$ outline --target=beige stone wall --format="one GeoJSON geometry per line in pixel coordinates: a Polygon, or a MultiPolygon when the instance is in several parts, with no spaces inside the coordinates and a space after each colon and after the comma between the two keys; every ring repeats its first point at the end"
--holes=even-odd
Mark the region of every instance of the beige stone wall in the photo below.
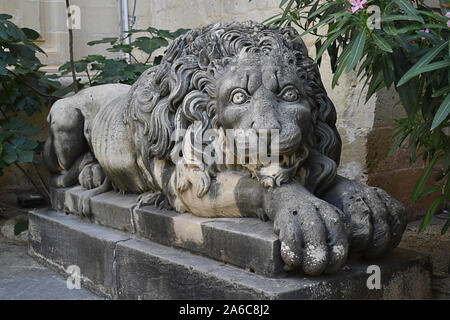
{"type": "MultiPolygon", "coordinates": [[[[363,81],[358,80],[353,73],[342,76],[339,85],[331,89],[332,76],[329,64],[329,58],[325,55],[320,68],[323,82],[338,112],[338,128],[342,136],[343,148],[340,173],[348,177],[382,187],[407,204],[410,191],[423,168],[421,164],[409,165],[406,151],[399,152],[390,159],[384,159],[391,144],[390,136],[395,125],[394,119],[403,116],[401,106],[393,107],[397,99],[392,90],[386,90],[370,99],[369,103],[364,103],[366,93],[360,94],[363,81]]],[[[179,28],[193,28],[217,21],[242,20],[252,19],[258,21],[262,21],[280,12],[278,0],[186,0],[137,0],[135,28],[141,29],[153,26],[162,29],[175,30],[179,28]]],[[[68,59],[68,39],[65,16],[65,0],[0,0],[0,12],[13,14],[15,23],[39,30],[43,36],[39,43],[48,54],[48,57],[42,57],[43,62],[49,65],[48,70],[54,70],[68,59]]],[[[119,0],[72,0],[71,4],[80,6],[81,12],[81,29],[74,31],[76,59],[91,53],[108,54],[102,46],[87,47],[86,42],[104,37],[116,36],[120,35],[119,0]]],[[[310,55],[314,55],[314,38],[305,36],[304,40],[310,50],[310,55]]],[[[0,189],[14,188],[15,184],[0,178],[0,189]]],[[[132,10],[133,0],[129,0],[129,14],[132,10]]]]}

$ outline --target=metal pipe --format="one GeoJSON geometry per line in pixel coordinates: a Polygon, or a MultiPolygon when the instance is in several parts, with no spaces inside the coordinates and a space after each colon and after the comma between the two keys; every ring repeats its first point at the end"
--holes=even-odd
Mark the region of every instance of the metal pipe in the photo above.
{"type": "MultiPolygon", "coordinates": [[[[128,0],[120,0],[120,29],[121,27],[120,34],[120,39],[122,40],[128,35],[127,31],[129,31],[129,27],[128,8],[128,0]]],[[[127,44],[131,44],[131,40],[128,36],[125,40],[126,45],[127,44]]],[[[131,63],[131,56],[130,54],[126,54],[128,63],[131,63]]]]}
{"type": "MultiPolygon", "coordinates": [[[[123,11],[124,9],[124,32],[126,37],[127,37],[125,41],[129,46],[131,43],[131,37],[128,32],[129,30],[129,25],[128,6],[128,0],[123,0],[124,6],[123,11]]],[[[127,54],[128,58],[127,57],[128,63],[131,63],[131,55],[129,54],[127,54]]]]}

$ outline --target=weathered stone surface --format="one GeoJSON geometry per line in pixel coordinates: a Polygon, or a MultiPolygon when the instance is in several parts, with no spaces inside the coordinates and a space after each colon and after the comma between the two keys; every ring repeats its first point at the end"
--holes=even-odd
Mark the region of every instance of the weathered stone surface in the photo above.
{"type": "Polygon", "coordinates": [[[181,214],[165,210],[159,210],[153,207],[144,207],[135,211],[136,223],[139,234],[153,241],[163,244],[176,246],[194,251],[212,258],[266,275],[281,274],[283,265],[280,254],[280,243],[273,231],[272,223],[266,223],[254,218],[201,218],[188,214],[181,214]]]}
{"type": "MultiPolygon", "coordinates": [[[[265,275],[281,274],[283,265],[280,254],[280,243],[273,231],[272,222],[263,222],[255,218],[201,218],[186,213],[182,214],[172,211],[157,208],[153,206],[146,206],[139,209],[133,210],[137,197],[133,195],[123,195],[111,192],[92,197],[91,202],[91,220],[101,225],[116,229],[131,231],[132,223],[135,223],[136,231],[139,236],[164,245],[180,247],[215,259],[224,262],[265,275]]],[[[78,214],[76,205],[84,189],[74,187],[70,188],[53,189],[52,194],[57,208],[64,207],[64,203],[58,201],[68,201],[69,205],[65,206],[67,212],[78,214]],[[65,192],[67,196],[60,195],[65,192]]]]}
{"type": "Polygon", "coordinates": [[[135,232],[132,212],[134,207],[136,206],[138,196],[131,194],[118,196],[116,192],[107,192],[94,197],[90,199],[92,219],[97,223],[104,226],[112,227],[112,228],[126,231],[134,233],[135,232]]]}
{"type": "Polygon", "coordinates": [[[411,298],[420,299],[430,297],[430,267],[428,259],[421,255],[410,251],[398,249],[386,257],[375,262],[381,269],[381,290],[368,290],[367,285],[367,267],[374,262],[349,261],[350,272],[340,271],[333,275],[307,278],[299,274],[292,274],[286,277],[276,278],[269,278],[253,273],[178,249],[160,245],[146,240],[130,239],[121,232],[109,230],[101,226],[80,221],[74,216],[67,216],[49,211],[35,211],[30,212],[30,253],[62,271],[69,265],[79,265],[82,273],[84,284],[113,298],[124,299],[272,299],[386,299],[393,298],[400,299],[411,298]]]}
{"type": "Polygon", "coordinates": [[[77,217],[46,210],[34,210],[29,215],[29,253],[43,262],[63,272],[71,265],[77,265],[80,269],[83,283],[91,289],[106,296],[113,297],[115,290],[115,279],[113,275],[114,261],[114,251],[117,243],[131,238],[126,234],[80,221],[77,217]]]}

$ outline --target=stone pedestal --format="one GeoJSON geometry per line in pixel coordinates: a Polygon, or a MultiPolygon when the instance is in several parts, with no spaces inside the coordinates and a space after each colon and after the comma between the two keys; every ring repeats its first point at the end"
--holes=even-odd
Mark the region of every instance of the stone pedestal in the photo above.
{"type": "Polygon", "coordinates": [[[431,297],[430,276],[431,267],[428,258],[411,251],[396,249],[387,257],[374,261],[349,260],[345,269],[335,274],[317,277],[306,277],[301,274],[285,273],[279,251],[281,245],[272,230],[272,224],[251,218],[217,218],[207,219],[150,207],[135,208],[136,196],[107,193],[91,198],[91,218],[82,217],[79,213],[78,200],[84,190],[80,187],[52,190],[53,209],[31,211],[29,222],[29,253],[64,274],[70,264],[80,267],[83,284],[92,290],[109,298],[124,299],[355,299],[410,298],[419,299],[431,297]],[[381,289],[369,289],[367,283],[370,276],[367,272],[369,265],[380,266],[381,289]]]}

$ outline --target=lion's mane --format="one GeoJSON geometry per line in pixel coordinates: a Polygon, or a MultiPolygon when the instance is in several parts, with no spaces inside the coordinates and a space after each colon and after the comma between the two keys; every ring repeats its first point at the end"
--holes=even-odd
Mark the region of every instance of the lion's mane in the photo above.
{"type": "MultiPolygon", "coordinates": [[[[242,23],[234,22],[222,24],[218,23],[191,30],[176,39],[170,44],[160,64],[147,70],[132,87],[129,93],[124,117],[129,127],[137,157],[136,161],[143,174],[149,178],[150,188],[156,191],[153,182],[151,166],[152,158],[157,158],[172,161],[174,148],[183,138],[173,140],[173,133],[180,129],[188,129],[194,122],[201,121],[201,126],[193,135],[200,135],[207,130],[218,127],[215,100],[215,79],[232,59],[243,52],[273,51],[277,49],[279,54],[284,54],[294,58],[299,76],[307,80],[306,92],[313,109],[313,136],[309,146],[309,156],[302,166],[307,172],[305,184],[310,191],[316,194],[322,193],[334,180],[341,150],[341,140],[335,126],[336,118],[336,111],[323,86],[317,66],[308,55],[306,47],[296,31],[290,27],[279,28],[274,26],[267,26],[249,21],[242,23]]],[[[215,168],[209,165],[201,168],[204,172],[203,185],[200,189],[199,196],[207,193],[215,168]]],[[[177,185],[184,185],[180,180],[177,185]]]]}

